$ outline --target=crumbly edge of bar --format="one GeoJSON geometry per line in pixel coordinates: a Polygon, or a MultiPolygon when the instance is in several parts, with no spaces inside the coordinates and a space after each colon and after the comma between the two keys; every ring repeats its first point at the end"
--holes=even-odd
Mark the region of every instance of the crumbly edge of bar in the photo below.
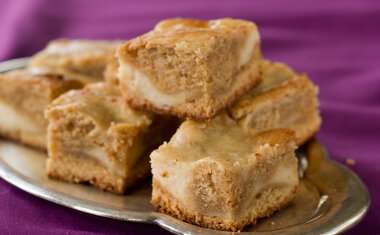
{"type": "Polygon", "coordinates": [[[149,157],[144,157],[138,161],[132,171],[124,178],[109,171],[103,165],[92,159],[86,158],[81,158],[69,156],[61,156],[57,153],[53,158],[49,158],[47,162],[46,173],[51,178],[73,183],[77,183],[88,182],[98,188],[104,190],[119,194],[123,194],[130,188],[142,181],[150,175],[149,157]]]}
{"type": "MultiPolygon", "coordinates": [[[[185,221],[200,226],[212,229],[231,231],[241,231],[245,226],[256,224],[257,220],[271,215],[276,211],[278,211],[288,206],[293,199],[297,190],[297,185],[291,187],[287,186],[280,188],[275,186],[264,189],[261,193],[260,199],[264,200],[270,197],[280,198],[280,200],[273,202],[266,210],[258,212],[258,216],[254,217],[249,215],[239,220],[226,220],[213,216],[204,215],[197,212],[191,211],[185,208],[169,193],[165,189],[161,187],[159,183],[153,180],[153,190],[152,203],[157,211],[170,215],[182,221],[185,221]]],[[[250,208],[253,210],[256,208],[250,208]]]]}
{"type": "Polygon", "coordinates": [[[137,97],[134,97],[132,93],[130,93],[124,84],[124,82],[120,82],[120,88],[123,95],[126,100],[130,106],[134,108],[148,111],[163,115],[172,115],[176,116],[180,118],[187,118],[192,119],[198,121],[207,121],[213,118],[217,115],[223,110],[232,104],[241,97],[247,92],[261,82],[261,53],[259,49],[256,49],[256,54],[254,57],[259,59],[254,59],[252,63],[245,69],[249,69],[252,72],[244,71],[245,78],[240,78],[241,74],[238,75],[237,81],[246,81],[239,85],[236,89],[231,92],[227,93],[223,98],[217,99],[221,101],[209,112],[205,111],[207,104],[191,103],[187,102],[187,103],[175,106],[163,108],[159,108],[150,102],[146,100],[141,100],[137,97]]]}

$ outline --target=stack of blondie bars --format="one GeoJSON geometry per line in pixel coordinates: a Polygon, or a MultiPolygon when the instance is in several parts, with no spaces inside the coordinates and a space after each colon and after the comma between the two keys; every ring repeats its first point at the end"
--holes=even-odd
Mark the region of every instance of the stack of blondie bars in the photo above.
{"type": "Polygon", "coordinates": [[[44,50],[33,56],[27,69],[0,74],[0,109],[4,113],[0,119],[0,135],[48,151],[46,170],[49,177],[71,182],[88,182],[101,189],[121,194],[126,193],[131,187],[152,174],[152,203],[157,210],[193,224],[215,229],[236,231],[287,206],[293,200],[298,184],[297,161],[295,149],[304,143],[319,130],[321,122],[318,109],[317,88],[305,74],[298,74],[284,64],[269,62],[261,57],[259,31],[253,22],[226,18],[208,21],[173,19],[161,21],[152,31],[124,43],[118,41],[54,40],[44,50]]]}

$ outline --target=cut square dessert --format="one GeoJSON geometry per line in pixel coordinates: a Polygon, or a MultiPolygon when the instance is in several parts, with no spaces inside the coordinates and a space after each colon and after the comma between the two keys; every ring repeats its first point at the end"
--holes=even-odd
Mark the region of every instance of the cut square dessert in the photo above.
{"type": "Polygon", "coordinates": [[[59,39],[50,42],[45,49],[33,56],[29,66],[32,72],[37,73],[44,73],[49,72],[60,73],[69,76],[78,80],[85,84],[90,83],[99,82],[104,80],[103,74],[107,64],[113,60],[115,55],[116,49],[121,45],[121,41],[89,40],[79,40],[59,39]]]}
{"type": "Polygon", "coordinates": [[[220,230],[240,230],[246,225],[255,224],[257,219],[271,215],[275,211],[282,209],[292,201],[298,185],[297,160],[294,151],[296,147],[294,140],[294,132],[288,129],[276,129],[254,134],[246,131],[226,115],[221,114],[211,121],[206,123],[201,123],[190,120],[183,122],[169,142],[162,145],[156,150],[151,153],[151,158],[153,181],[152,203],[157,210],[193,224],[220,230]]]}
{"type": "Polygon", "coordinates": [[[27,70],[23,69],[21,70],[16,70],[4,73],[0,73],[0,135],[2,136],[37,148],[46,149],[46,137],[47,121],[44,117],[44,109],[58,96],[68,90],[81,88],[82,84],[76,81],[60,75],[55,74],[33,75],[27,70]]]}
{"type": "Polygon", "coordinates": [[[174,118],[161,117],[144,111],[135,111],[127,105],[116,87],[103,83],[87,85],[83,90],[71,91],[57,98],[48,108],[45,113],[49,121],[48,132],[48,156],[46,172],[48,176],[70,182],[88,182],[101,189],[121,194],[129,188],[148,176],[150,172],[149,155],[151,151],[172,135],[175,130],[177,122],[174,118]]]}
{"type": "Polygon", "coordinates": [[[240,125],[247,129],[258,132],[269,129],[278,128],[288,128],[296,132],[296,144],[301,145],[319,130],[321,123],[321,119],[319,115],[317,93],[318,95],[318,89],[308,78],[305,74],[299,75],[284,64],[265,61],[262,67],[262,83],[258,86],[254,88],[233,105],[228,111],[233,118],[239,121],[240,125]]]}
{"type": "Polygon", "coordinates": [[[129,41],[118,49],[117,55],[120,64],[119,71],[120,86],[123,95],[131,106],[163,114],[169,114],[199,120],[211,119],[227,106],[232,103],[257,84],[260,80],[260,67],[262,59],[260,49],[260,39],[257,27],[254,23],[242,20],[224,19],[205,21],[182,19],[173,19],[160,22],[152,31],[129,41]]]}

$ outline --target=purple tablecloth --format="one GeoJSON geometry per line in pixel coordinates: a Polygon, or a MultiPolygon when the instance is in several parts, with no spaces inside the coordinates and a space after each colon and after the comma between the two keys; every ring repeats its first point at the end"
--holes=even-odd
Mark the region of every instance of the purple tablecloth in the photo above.
{"type": "MultiPolygon", "coordinates": [[[[285,1],[280,0],[276,1],[146,1],[133,2],[119,1],[96,1],[6,0],[0,0],[0,61],[31,55],[42,48],[49,40],[60,37],[100,39],[129,39],[145,32],[152,28],[157,21],[165,18],[178,16],[205,19],[219,18],[227,16],[252,20],[258,24],[262,38],[262,50],[265,57],[272,60],[285,62],[300,72],[306,72],[320,88],[320,96],[323,124],[318,137],[326,146],[332,158],[344,165],[347,158],[355,159],[356,164],[348,167],[356,172],[368,187],[372,200],[370,210],[362,222],[347,234],[373,234],[380,233],[380,185],[378,181],[380,176],[380,2],[372,1],[285,1]]],[[[62,234],[102,233],[107,234],[125,233],[130,234],[142,233],[147,234],[168,233],[157,226],[116,221],[85,214],[48,202],[30,195],[12,186],[0,179],[0,233],[35,234],[49,233],[62,234]]]]}

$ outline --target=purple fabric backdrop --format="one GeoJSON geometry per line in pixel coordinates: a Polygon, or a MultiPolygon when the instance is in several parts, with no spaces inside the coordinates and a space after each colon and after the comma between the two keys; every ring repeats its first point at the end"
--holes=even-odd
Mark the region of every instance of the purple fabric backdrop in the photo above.
{"type": "MultiPolygon", "coordinates": [[[[157,21],[165,18],[178,16],[205,19],[219,18],[227,16],[252,20],[258,24],[262,37],[262,50],[265,57],[272,60],[285,62],[300,72],[307,72],[311,78],[320,88],[320,97],[323,121],[323,125],[318,137],[326,146],[333,159],[344,164],[347,157],[356,160],[356,164],[349,167],[358,174],[368,187],[372,200],[369,212],[362,222],[347,234],[380,234],[380,187],[377,181],[380,177],[380,12],[380,3],[375,1],[307,1],[260,1],[187,1],[141,1],[137,2],[115,1],[94,1],[4,0],[0,0],[0,61],[30,55],[41,49],[50,40],[58,37],[79,38],[129,39],[145,32],[152,28],[157,21]]],[[[96,233],[113,234],[124,233],[131,234],[142,233],[146,234],[167,233],[157,226],[116,221],[93,216],[62,207],[30,195],[8,184],[0,179],[0,233],[34,234],[49,233],[59,234],[72,233],[96,233]]]]}

